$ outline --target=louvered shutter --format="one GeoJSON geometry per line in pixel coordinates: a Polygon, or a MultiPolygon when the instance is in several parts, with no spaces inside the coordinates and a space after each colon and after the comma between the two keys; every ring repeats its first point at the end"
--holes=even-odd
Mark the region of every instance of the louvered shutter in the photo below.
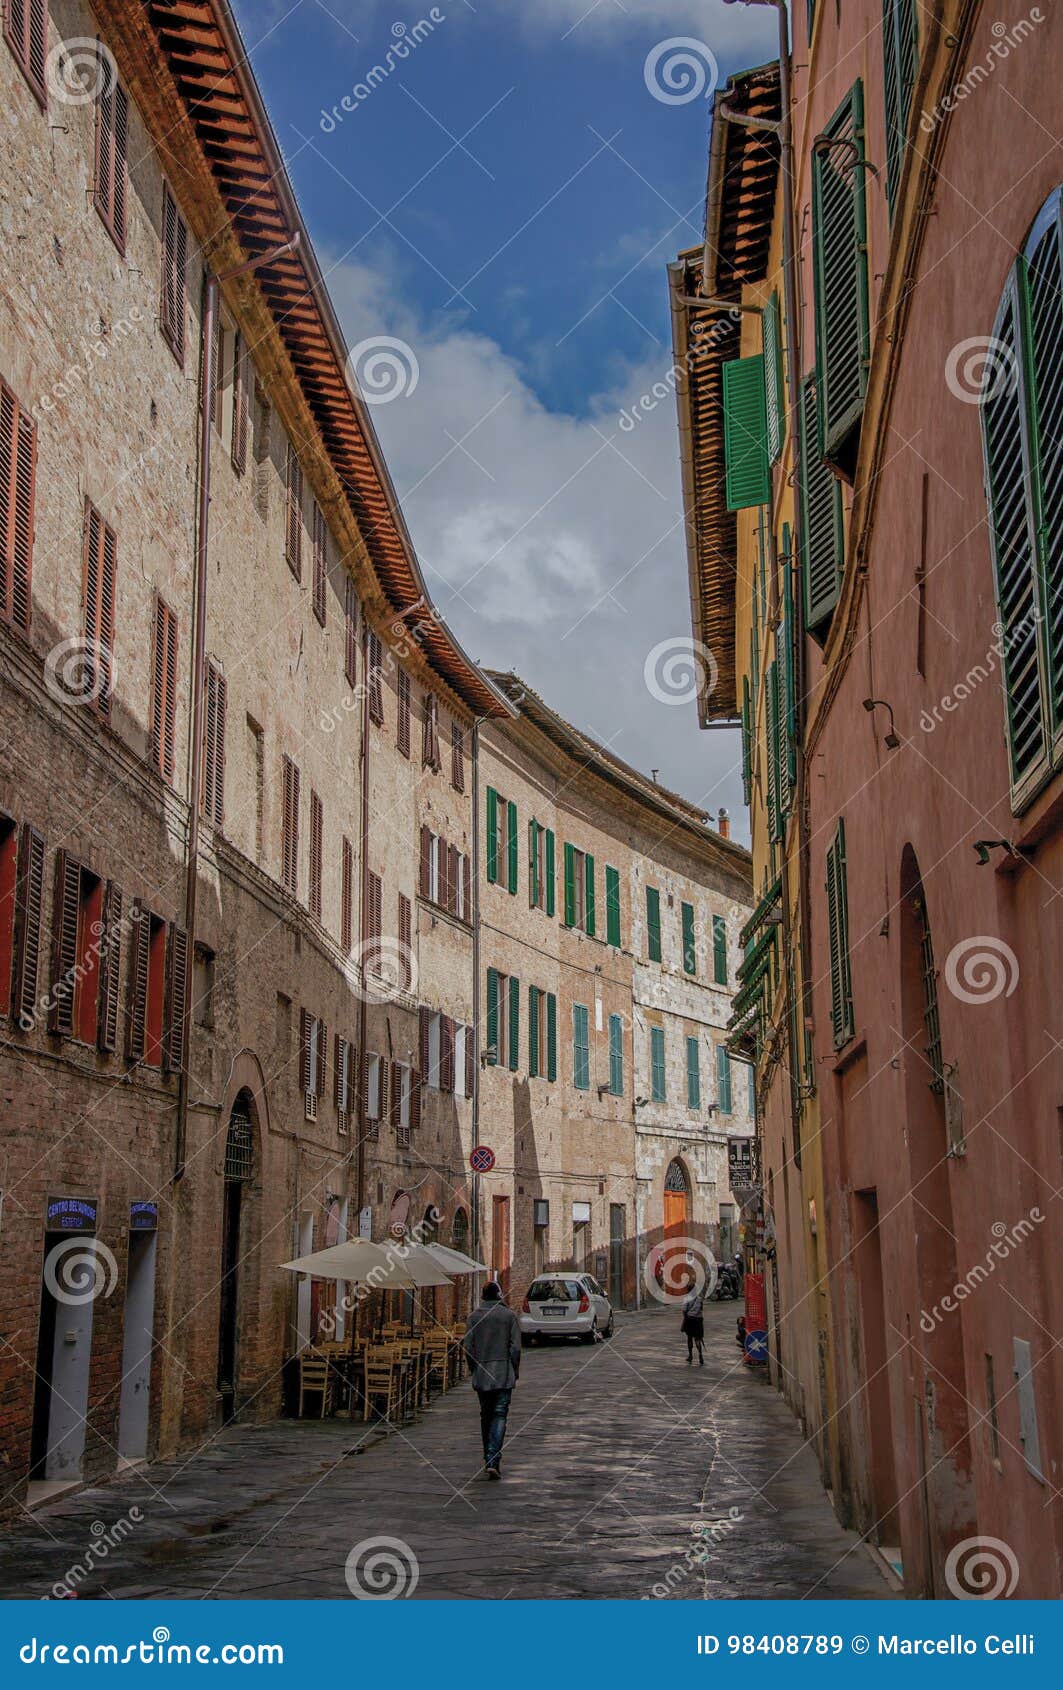
{"type": "Polygon", "coordinates": [[[31,613],[31,568],[34,521],[36,450],[36,429],[32,420],[22,409],[11,390],[0,382],[0,558],[0,617],[24,632],[28,632],[31,613]]]}
{"type": "Polygon", "coordinates": [[[160,303],[160,326],[163,334],[178,360],[183,366],[185,343],[187,229],[168,185],[163,185],[162,268],[160,303]]]}
{"type": "Polygon", "coordinates": [[[509,976],[509,1025],[508,1060],[510,1069],[516,1071],[519,1065],[520,1011],[520,986],[517,976],[509,976]]]}
{"type": "Polygon", "coordinates": [[[370,719],[377,725],[382,725],[384,720],[382,676],[382,654],[379,636],[375,633],[370,633],[367,640],[368,672],[368,703],[370,719]]]}
{"type": "Polygon", "coordinates": [[[388,1119],[389,1099],[389,1061],[382,1056],[378,1062],[378,1085],[379,1091],[377,1120],[384,1121],[388,1119]]]}
{"type": "Polygon", "coordinates": [[[591,937],[595,936],[596,914],[595,889],[595,863],[592,855],[587,854],[584,859],[585,891],[585,932],[591,937]]]}
{"type": "Polygon", "coordinates": [[[293,446],[288,442],[286,468],[286,503],[285,556],[290,569],[297,580],[301,580],[302,494],[303,481],[302,470],[293,446]]]}
{"type": "Polygon", "coordinates": [[[247,454],[249,393],[247,355],[242,336],[237,332],[234,338],[233,363],[233,405],[231,447],[231,462],[236,473],[241,476],[246,468],[247,454]]]}
{"type": "Polygon", "coordinates": [[[820,630],[836,605],[841,587],[843,567],[843,528],[841,487],[820,455],[818,443],[818,397],[815,373],[806,377],[802,390],[802,470],[801,487],[804,553],[803,564],[806,622],[811,633],[820,630]]]}
{"type": "Polygon", "coordinates": [[[339,1114],[346,1113],[347,1057],[346,1056],[347,1046],[342,1036],[337,1033],[334,1036],[334,1104],[339,1114]]]}
{"type": "Polygon", "coordinates": [[[472,923],[471,880],[471,867],[470,860],[467,854],[463,854],[462,864],[463,884],[463,901],[464,919],[468,922],[472,923]]]}
{"type": "Polygon", "coordinates": [[[820,396],[819,443],[824,455],[852,475],[856,465],[851,436],[863,410],[869,355],[866,201],[863,137],[863,84],[858,80],[824,131],[826,137],[844,144],[814,151],[812,165],[812,221],[817,363],[820,396]]]}
{"type": "Polygon", "coordinates": [[[165,1068],[171,1072],[180,1072],[184,1063],[186,1015],[188,944],[186,932],[171,922],[168,933],[165,1011],[165,1029],[163,1045],[163,1060],[165,1068]]]}
{"type": "Polygon", "coordinates": [[[847,873],[844,822],[839,820],[837,831],[827,854],[827,897],[833,1038],[836,1049],[842,1047],[852,1035],[854,1029],[848,929],[847,873]]]}
{"type": "Polygon", "coordinates": [[[420,896],[427,900],[431,900],[431,869],[432,833],[430,828],[425,823],[420,826],[420,867],[419,884],[420,896]]]}
{"type": "Polygon", "coordinates": [[[11,1012],[21,1029],[29,1032],[35,1021],[41,935],[45,848],[43,837],[28,824],[24,824],[20,835],[18,855],[13,950],[11,1012]]]}
{"type": "Polygon", "coordinates": [[[1029,352],[1024,366],[1032,397],[1031,411],[1036,467],[1033,482],[1036,543],[1041,590],[1042,660],[1046,670],[1044,693],[1048,702],[1051,733],[1057,733],[1063,724],[1063,249],[1063,194],[1057,193],[1052,220],[1034,245],[1025,274],[1028,303],[1029,352]]]}
{"type": "Polygon", "coordinates": [[[352,947],[353,931],[352,908],[353,902],[353,850],[350,842],[345,836],[342,841],[341,854],[341,945],[345,954],[349,953],[352,947]]]}
{"type": "Polygon", "coordinates": [[[390,1066],[389,1085],[388,1089],[390,1102],[389,1113],[390,1123],[397,1129],[401,1129],[402,1077],[402,1067],[397,1061],[391,1061],[390,1066]]]}
{"type": "Polygon", "coordinates": [[[444,1055],[444,1072],[442,1089],[450,1093],[454,1092],[456,1079],[455,1066],[455,1022],[450,1016],[443,1016],[441,1020],[441,1042],[444,1055]]]}
{"type": "Polygon", "coordinates": [[[912,94],[918,68],[918,36],[915,0],[883,0],[883,57],[886,145],[886,174],[887,196],[891,214],[894,208],[904,161],[912,94]]]}
{"type": "Polygon", "coordinates": [[[349,687],[354,688],[357,682],[357,597],[353,581],[348,575],[345,579],[345,677],[349,687]]]}
{"type": "Polygon", "coordinates": [[[492,1064],[496,1063],[499,1044],[499,978],[497,969],[489,966],[486,977],[487,987],[486,993],[487,1001],[486,1018],[487,1046],[493,1053],[488,1059],[492,1064]]]}
{"type": "Polygon", "coordinates": [[[450,912],[457,914],[459,899],[460,854],[456,846],[451,845],[447,847],[448,869],[448,896],[447,907],[450,912]]]}
{"type": "Polygon", "coordinates": [[[538,847],[539,825],[533,817],[528,824],[528,873],[529,907],[535,908],[539,902],[540,892],[538,881],[538,847]]]}
{"type": "Polygon", "coordinates": [[[421,1122],[423,1074],[413,1069],[410,1076],[410,1136],[419,1129],[421,1122]]]}
{"type": "Polygon", "coordinates": [[[662,957],[660,910],[660,894],[658,888],[647,886],[646,891],[647,926],[647,947],[649,960],[660,962],[662,957]]]}
{"type": "Polygon", "coordinates": [[[725,917],[713,914],[712,921],[713,951],[713,968],[714,984],[726,984],[728,979],[727,932],[725,917]]]}
{"type": "Polygon", "coordinates": [[[684,902],[681,905],[681,927],[683,966],[685,972],[692,975],[696,973],[695,913],[692,904],[684,902]]]}
{"type": "Polygon", "coordinates": [[[323,628],[326,624],[327,600],[327,529],[323,513],[315,501],[313,508],[313,608],[315,617],[323,628]]]}
{"type": "Polygon", "coordinates": [[[556,878],[555,857],[555,835],[553,830],[547,829],[545,845],[545,912],[549,918],[555,915],[555,882],[556,878]]]}
{"type": "Polygon", "coordinates": [[[85,508],[84,544],[85,678],[79,694],[105,717],[110,716],[112,660],[114,633],[114,597],[116,562],[116,543],[114,533],[87,499],[85,508]]]}
{"type": "Polygon", "coordinates": [[[61,847],[56,853],[55,872],[55,890],[52,937],[52,971],[48,1023],[49,1031],[69,1035],[73,1033],[77,966],[79,960],[78,937],[81,873],[80,865],[61,847]]]}
{"type": "Polygon", "coordinates": [[[413,967],[412,923],[412,910],[410,900],[403,894],[398,894],[398,937],[400,950],[401,982],[404,989],[408,991],[412,983],[413,967]]]}
{"type": "Polygon", "coordinates": [[[309,907],[313,916],[320,921],[322,912],[323,838],[323,807],[319,795],[312,790],[310,797],[310,852],[309,875],[309,907]]]}
{"type": "Polygon", "coordinates": [[[750,685],[748,673],[742,676],[741,733],[743,800],[746,806],[750,805],[752,793],[752,720],[750,685]]]}
{"type": "Polygon", "coordinates": [[[473,1097],[476,1079],[475,1065],[476,1061],[474,1030],[472,1026],[466,1026],[464,1044],[465,1078],[465,1095],[469,1100],[473,1097]]]}
{"type": "Polygon", "coordinates": [[[574,846],[566,842],[564,846],[564,925],[570,928],[574,926],[576,917],[575,871],[575,851],[574,846]]]}
{"type": "Polygon", "coordinates": [[[46,72],[47,50],[47,0],[6,0],[3,9],[3,33],[19,66],[41,106],[45,108],[47,101],[46,72]]]}
{"type": "Polygon", "coordinates": [[[97,1040],[100,1051],[115,1052],[118,1044],[118,1017],[123,895],[121,890],[113,881],[107,883],[103,905],[103,932],[100,956],[99,991],[97,1022],[97,1040]]]}
{"type": "Polygon", "coordinates": [[[101,61],[96,72],[97,93],[96,158],[94,199],[99,213],[120,251],[124,251],[126,227],[126,167],[128,132],[128,100],[125,90],[115,76],[101,43],[98,47],[101,61]]]}
{"type": "Polygon", "coordinates": [[[768,464],[773,465],[780,455],[785,435],[785,397],[781,317],[778,293],[773,293],[763,313],[762,324],[766,411],[766,444],[768,464]]]}
{"type": "Polygon", "coordinates": [[[528,990],[528,1071],[530,1077],[539,1077],[539,1002],[540,994],[536,987],[530,986],[528,990]]]}
{"type": "Polygon", "coordinates": [[[614,867],[607,865],[605,870],[606,890],[607,943],[611,946],[620,947],[622,940],[621,924],[620,883],[619,871],[614,867]]]}
{"type": "Polygon", "coordinates": [[[429,1073],[430,1067],[430,1034],[431,1012],[427,1006],[420,1004],[418,1015],[418,1057],[420,1070],[426,1077],[429,1073]]]}
{"type": "Polygon", "coordinates": [[[489,883],[497,883],[499,878],[498,855],[498,793],[489,785],[486,794],[486,850],[487,876],[489,883]]]}
{"type": "Polygon", "coordinates": [[[764,362],[762,354],[732,361],[723,364],[723,398],[727,509],[731,511],[768,504],[771,490],[767,438],[764,362]]]}
{"type": "Polygon", "coordinates": [[[203,784],[203,810],[215,827],[222,827],[224,819],[225,740],[227,701],[227,682],[214,663],[207,664],[203,784]]]}
{"type": "Polygon", "coordinates": [[[716,1046],[717,1082],[717,1100],[720,1113],[728,1116],[732,1111],[732,1097],[730,1059],[728,1049],[721,1044],[716,1046]]]}
{"type": "Polygon", "coordinates": [[[514,801],[509,801],[507,812],[508,892],[515,895],[518,885],[518,817],[517,806],[514,801]]]}
{"type": "Polygon", "coordinates": [[[127,1012],[126,1053],[128,1061],[135,1063],[143,1060],[146,1047],[146,1026],[151,920],[149,910],[136,899],[132,905],[129,992],[127,1012]]]}
{"type": "Polygon", "coordinates": [[[316,1051],[315,1095],[321,1098],[325,1093],[325,1087],[327,1060],[327,1024],[319,1018],[316,1023],[317,1036],[316,1051]]]}
{"type": "Polygon", "coordinates": [[[312,1048],[313,1018],[308,1010],[301,1008],[300,1013],[300,1090],[305,1095],[310,1093],[312,1078],[311,1068],[312,1048]]]}
{"type": "Polygon", "coordinates": [[[687,1106],[696,1109],[700,1107],[700,1084],[699,1041],[696,1036],[688,1036],[686,1041],[687,1051],[687,1106]]]}
{"type": "Polygon", "coordinates": [[[152,648],[152,690],[150,730],[152,763],[165,780],[171,780],[174,772],[177,665],[177,626],[175,617],[161,598],[156,596],[152,648]]]}
{"type": "Polygon", "coordinates": [[[615,1014],[609,1017],[609,1084],[611,1096],[623,1096],[623,1022],[621,1016],[615,1014]]]}
{"type": "Polygon", "coordinates": [[[555,1081],[557,1076],[557,1004],[556,995],[548,992],[546,1001],[547,1021],[547,1077],[550,1082],[555,1081]]]}

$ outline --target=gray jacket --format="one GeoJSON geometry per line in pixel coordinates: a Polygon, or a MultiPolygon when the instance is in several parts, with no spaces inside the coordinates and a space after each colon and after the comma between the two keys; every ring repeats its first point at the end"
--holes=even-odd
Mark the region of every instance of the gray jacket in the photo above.
{"type": "Polygon", "coordinates": [[[470,1314],[464,1339],[464,1347],[472,1368],[472,1384],[474,1389],[481,1392],[512,1388],[516,1383],[521,1357],[521,1336],[517,1316],[500,1301],[482,1303],[470,1314]]]}

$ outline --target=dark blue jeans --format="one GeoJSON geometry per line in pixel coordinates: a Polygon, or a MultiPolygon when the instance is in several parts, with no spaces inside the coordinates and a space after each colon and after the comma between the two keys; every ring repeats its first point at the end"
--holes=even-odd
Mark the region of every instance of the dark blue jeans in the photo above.
{"type": "Polygon", "coordinates": [[[477,1391],[480,1403],[481,1428],[485,1466],[493,1466],[499,1463],[505,1435],[509,1407],[513,1388],[477,1391]]]}

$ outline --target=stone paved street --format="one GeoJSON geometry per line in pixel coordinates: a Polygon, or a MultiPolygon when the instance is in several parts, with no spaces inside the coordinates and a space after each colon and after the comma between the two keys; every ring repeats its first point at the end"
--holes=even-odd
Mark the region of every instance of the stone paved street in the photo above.
{"type": "Polygon", "coordinates": [[[479,1472],[478,1424],[473,1393],[463,1386],[437,1401],[410,1429],[383,1439],[344,1419],[230,1429],[184,1463],[157,1464],[43,1510],[8,1536],[0,1553],[0,1585],[5,1596],[41,1596],[135,1507],[144,1516],[79,1587],[81,1597],[345,1598],[347,1557],[356,1544],[382,1535],[403,1540],[419,1566],[416,1598],[587,1598],[888,1597],[892,1593],[863,1547],[836,1523],[795,1424],[771,1388],[741,1365],[733,1339],[733,1307],[708,1306],[706,1366],[687,1368],[675,1312],[620,1316],[612,1344],[538,1348],[526,1353],[510,1419],[502,1485],[488,1485],[479,1472]],[[698,1524],[707,1528],[704,1560],[689,1557],[698,1524]]]}

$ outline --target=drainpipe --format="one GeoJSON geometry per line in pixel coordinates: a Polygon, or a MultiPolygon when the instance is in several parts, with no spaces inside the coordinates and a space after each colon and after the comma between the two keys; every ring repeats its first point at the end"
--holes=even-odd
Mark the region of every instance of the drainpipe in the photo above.
{"type": "Polygon", "coordinates": [[[369,712],[370,680],[368,668],[368,625],[364,612],[361,619],[361,655],[362,691],[360,721],[361,734],[359,848],[360,852],[359,909],[358,1053],[357,1118],[358,1128],[357,1173],[356,1179],[359,1235],[366,1194],[366,1137],[368,1126],[366,1115],[366,1071],[367,1001],[365,987],[365,971],[369,935],[368,882],[370,717],[369,712]]]}
{"type": "MultiPolygon", "coordinates": [[[[480,956],[481,942],[479,885],[480,853],[479,839],[480,829],[479,755],[481,717],[474,718],[472,736],[472,846],[473,872],[471,876],[472,896],[472,925],[473,933],[472,954],[473,976],[472,1009],[474,1049],[472,1115],[472,1133],[473,1147],[479,1144],[481,1067],[480,988],[480,956]]],[[[479,1260],[480,1218],[480,1174],[474,1169],[472,1175],[472,1256],[479,1260]]],[[[475,1291],[479,1292],[479,1273],[475,1280],[475,1291]]]]}
{"type": "Polygon", "coordinates": [[[197,527],[194,592],[195,607],[193,653],[191,764],[189,774],[189,816],[186,856],[185,924],[188,952],[183,1010],[184,1038],[179,1085],[174,1177],[176,1183],[184,1176],[191,1066],[191,1019],[194,972],[202,770],[203,726],[210,499],[211,431],[213,426],[214,358],[214,324],[217,317],[220,285],[269,263],[299,247],[301,236],[297,230],[282,244],[218,274],[205,273],[201,333],[200,367],[202,374],[198,444],[197,527]]]}

